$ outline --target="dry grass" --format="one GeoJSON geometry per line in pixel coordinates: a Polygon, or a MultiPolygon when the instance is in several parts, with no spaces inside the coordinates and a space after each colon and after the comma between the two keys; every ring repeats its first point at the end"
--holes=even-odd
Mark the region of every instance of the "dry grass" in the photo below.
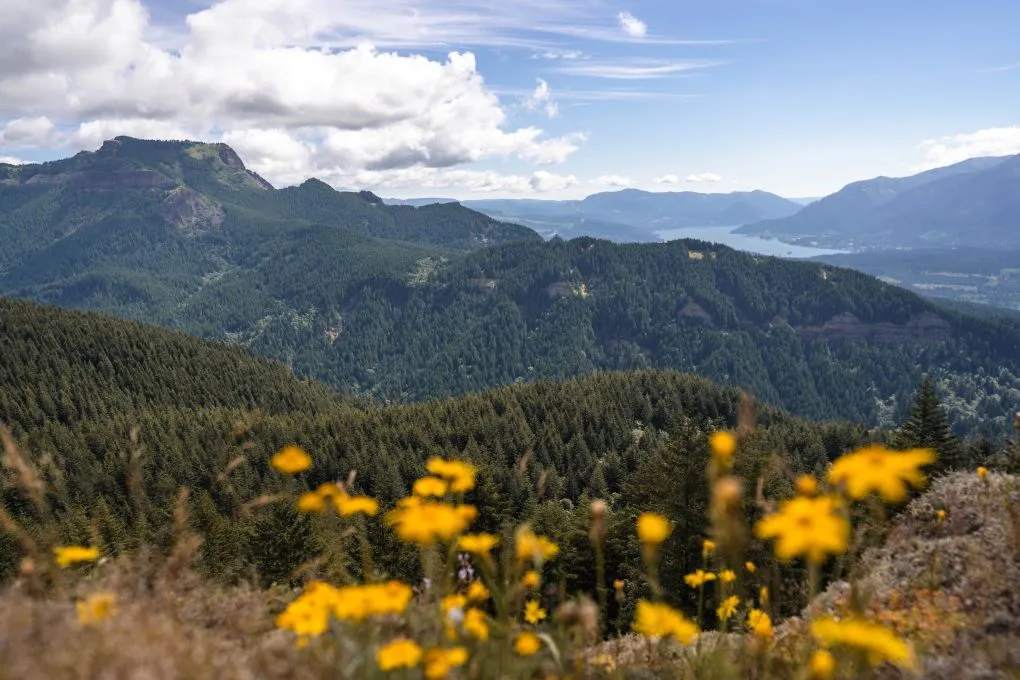
{"type": "Polygon", "coordinates": [[[72,678],[174,680],[214,678],[218,680],[246,680],[256,678],[320,677],[306,655],[299,655],[288,636],[274,630],[269,604],[272,595],[243,587],[222,588],[204,581],[191,571],[179,571],[168,579],[166,569],[141,555],[98,566],[89,577],[77,582],[68,597],[43,599],[31,597],[19,583],[11,586],[0,597],[0,678],[72,678]],[[91,628],[78,624],[73,601],[96,592],[113,592],[118,600],[116,615],[91,628]]]}

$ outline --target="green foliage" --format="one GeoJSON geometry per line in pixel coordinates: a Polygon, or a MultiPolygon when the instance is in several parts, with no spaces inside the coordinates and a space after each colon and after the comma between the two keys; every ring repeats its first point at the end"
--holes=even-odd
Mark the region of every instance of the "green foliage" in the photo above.
{"type": "MultiPolygon", "coordinates": [[[[477,486],[467,500],[479,506],[478,528],[496,531],[534,509],[549,533],[582,554],[587,499],[602,495],[610,504],[613,523],[607,575],[629,577],[637,567],[632,518],[639,509],[660,509],[691,532],[704,524],[706,432],[735,425],[740,393],[691,376],[665,371],[603,373],[560,382],[540,381],[444,401],[392,406],[360,405],[337,399],[321,387],[292,377],[282,368],[238,350],[167,331],[96,315],[50,309],[23,302],[4,301],[0,307],[0,339],[8,349],[0,374],[0,421],[15,423],[20,441],[40,465],[44,456],[62,473],[52,509],[68,537],[88,542],[94,534],[110,555],[143,544],[169,546],[172,508],[181,486],[189,486],[191,523],[205,538],[200,562],[206,572],[231,581],[257,574],[264,583],[285,580],[302,561],[323,546],[329,527],[277,505],[249,502],[284,490],[284,479],[267,465],[271,455],[286,443],[298,443],[314,455],[314,469],[300,476],[299,489],[356,475],[356,490],[379,498],[386,507],[408,492],[429,456],[470,459],[480,467],[477,486]],[[140,502],[131,485],[136,476],[145,495],[140,502]]],[[[812,470],[869,435],[850,424],[810,424],[769,407],[760,407],[758,439],[749,440],[736,468],[749,490],[766,471],[765,462],[772,453],[787,455],[796,470],[812,470]]],[[[383,531],[371,530],[379,567],[404,576],[417,568],[417,557],[383,531]]],[[[564,560],[563,575],[571,588],[593,583],[590,566],[564,560]]],[[[31,523],[34,512],[19,494],[9,489],[4,504],[17,517],[31,523]]],[[[679,566],[691,563],[688,543],[668,554],[679,566]]],[[[352,566],[339,562],[329,567],[343,573],[352,566]]]]}
{"type": "Polygon", "coordinates": [[[926,376],[912,406],[909,419],[898,429],[893,438],[893,444],[900,448],[930,448],[935,450],[937,454],[936,469],[942,470],[966,468],[971,467],[971,461],[957,439],[950,430],[948,420],[937,396],[933,382],[926,376]]]}

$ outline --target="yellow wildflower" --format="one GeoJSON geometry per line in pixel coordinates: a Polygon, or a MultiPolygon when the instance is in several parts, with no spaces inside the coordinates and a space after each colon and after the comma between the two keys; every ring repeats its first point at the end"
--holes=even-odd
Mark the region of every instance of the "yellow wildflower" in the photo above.
{"type": "Polygon", "coordinates": [[[810,666],[811,677],[817,680],[827,680],[833,676],[836,664],[834,657],[828,650],[821,649],[814,652],[810,661],[810,666]]]}
{"type": "Polygon", "coordinates": [[[310,456],[302,449],[295,445],[288,445],[275,454],[271,459],[271,465],[280,472],[288,474],[293,474],[304,471],[310,468],[312,464],[310,456]]]}
{"type": "Polygon", "coordinates": [[[702,548],[703,557],[707,557],[712,555],[716,549],[716,545],[714,541],[707,539],[703,540],[703,550],[702,548]]]}
{"type": "Polygon", "coordinates": [[[334,499],[334,504],[338,513],[342,516],[349,516],[361,513],[370,516],[375,516],[379,510],[379,502],[374,498],[363,496],[339,496],[334,499]]]}
{"type": "Polygon", "coordinates": [[[529,632],[523,632],[518,635],[514,643],[514,651],[521,656],[531,656],[537,653],[541,648],[541,641],[539,637],[529,632]]]}
{"type": "Polygon", "coordinates": [[[472,513],[448,504],[414,497],[398,500],[397,507],[386,515],[385,522],[393,527],[399,538],[405,542],[429,547],[440,541],[450,541],[455,538],[467,528],[472,518],[472,513]]]}
{"type": "Polygon", "coordinates": [[[453,460],[447,461],[437,457],[433,457],[427,461],[426,468],[428,472],[449,482],[449,492],[456,494],[465,493],[474,488],[477,469],[469,463],[453,460]]]}
{"type": "Polygon", "coordinates": [[[523,527],[517,531],[515,539],[516,547],[516,554],[519,561],[524,562],[530,560],[536,562],[543,562],[554,558],[559,552],[558,546],[546,537],[536,535],[527,527],[523,527]]]}
{"type": "Polygon", "coordinates": [[[466,607],[468,598],[464,595],[460,594],[452,594],[443,598],[440,603],[442,612],[446,613],[453,609],[463,609],[466,607]]]}
{"type": "Polygon", "coordinates": [[[546,618],[546,610],[541,607],[538,601],[530,600],[526,603],[524,617],[527,622],[535,625],[546,618]]]}
{"type": "Polygon", "coordinates": [[[429,680],[441,680],[447,677],[453,668],[464,665],[468,659],[468,651],[463,647],[444,648],[434,647],[424,652],[422,662],[425,678],[429,680]]]}
{"type": "Polygon", "coordinates": [[[710,447],[714,456],[719,463],[727,467],[730,466],[737,447],[737,442],[735,437],[730,431],[717,431],[710,436],[709,443],[710,447]]]}
{"type": "Polygon", "coordinates": [[[762,586],[759,590],[759,599],[762,604],[768,601],[769,597],[769,590],[767,586],[762,586]]]}
{"type": "Polygon", "coordinates": [[[476,639],[483,642],[488,640],[489,636],[489,629],[487,615],[482,611],[475,608],[471,608],[466,611],[462,624],[463,629],[467,634],[476,639]]]}
{"type": "Polygon", "coordinates": [[[919,489],[926,483],[926,477],[918,468],[935,462],[935,452],[931,449],[915,449],[900,452],[890,450],[881,445],[875,444],[843,456],[834,462],[828,472],[828,481],[834,485],[844,485],[847,495],[853,499],[860,499],[874,492],[890,503],[904,500],[907,495],[907,483],[919,489]]]}
{"type": "Polygon", "coordinates": [[[746,570],[750,573],[755,573],[757,569],[756,565],[751,561],[747,561],[744,566],[746,570]]]}
{"type": "Polygon", "coordinates": [[[748,627],[755,636],[762,638],[771,638],[773,635],[773,629],[771,620],[768,614],[757,608],[749,610],[747,621],[748,627]]]}
{"type": "Polygon", "coordinates": [[[705,572],[702,568],[695,571],[684,576],[685,583],[691,587],[696,588],[703,586],[706,583],[716,580],[716,574],[709,572],[705,572]]]}
{"type": "Polygon", "coordinates": [[[797,494],[810,497],[817,495],[819,488],[817,479],[811,475],[805,474],[797,477],[795,481],[795,487],[797,494]]]}
{"type": "Polygon", "coordinates": [[[916,660],[912,650],[908,644],[900,639],[890,630],[880,625],[865,620],[852,618],[838,621],[828,617],[812,621],[811,630],[814,637],[827,646],[842,645],[852,647],[866,653],[872,666],[877,666],[887,661],[904,668],[915,668],[916,660]]]}
{"type": "Polygon", "coordinates": [[[720,604],[716,611],[719,618],[724,621],[727,620],[736,613],[736,609],[740,603],[739,597],[733,595],[724,599],[720,604]]]}
{"type": "Polygon", "coordinates": [[[66,546],[64,547],[55,547],[54,551],[56,562],[62,569],[76,563],[94,561],[100,557],[99,549],[94,547],[74,546],[66,546]]]}
{"type": "Polygon", "coordinates": [[[988,473],[987,468],[981,466],[977,468],[977,473],[979,477],[982,481],[986,480],[988,473]]]}
{"type": "Polygon", "coordinates": [[[474,603],[480,603],[486,601],[490,596],[490,592],[481,581],[476,580],[471,583],[468,589],[467,594],[468,600],[474,603]]]}
{"type": "Polygon", "coordinates": [[[446,495],[449,486],[447,482],[436,477],[425,476],[415,481],[413,487],[413,493],[415,496],[428,497],[442,497],[446,495]]]}
{"type": "Polygon", "coordinates": [[[736,576],[733,570],[726,569],[719,573],[719,580],[724,583],[728,584],[736,580],[736,576]]]}
{"type": "Polygon", "coordinates": [[[940,524],[941,523],[945,520],[946,516],[946,511],[943,509],[939,509],[936,513],[937,520],[940,524]]]}
{"type": "Polygon", "coordinates": [[[625,581],[621,579],[617,579],[613,581],[613,586],[616,591],[622,591],[625,586],[625,581]]]}
{"type": "Polygon", "coordinates": [[[541,583],[541,578],[538,572],[529,569],[523,576],[521,582],[526,588],[533,589],[537,589],[541,583]]]}
{"type": "Polygon", "coordinates": [[[300,512],[309,513],[322,513],[325,508],[325,498],[316,492],[305,492],[297,499],[297,507],[300,512]]]}
{"type": "Polygon", "coordinates": [[[634,631],[642,635],[655,638],[671,636],[681,644],[689,644],[699,632],[696,625],[685,618],[682,614],[663,603],[655,603],[644,600],[640,600],[637,605],[633,627],[634,631]]]}
{"type": "Polygon", "coordinates": [[[383,671],[388,671],[400,668],[412,668],[418,665],[422,657],[422,649],[411,640],[402,639],[390,643],[380,648],[376,656],[379,668],[383,671]]]}
{"type": "Polygon", "coordinates": [[[498,544],[498,537],[494,535],[486,533],[463,535],[458,541],[458,548],[462,550],[480,557],[487,557],[492,549],[498,544]]]}
{"type": "Polygon", "coordinates": [[[668,519],[661,515],[650,512],[642,512],[637,519],[637,534],[641,542],[646,545],[655,546],[659,545],[664,542],[672,530],[672,526],[668,519]]]}
{"type": "Polygon", "coordinates": [[[79,623],[88,626],[93,625],[115,614],[116,610],[116,599],[113,593],[95,593],[83,600],[76,603],[76,610],[79,623]]]}
{"type": "Polygon", "coordinates": [[[846,551],[849,542],[850,528],[847,519],[837,512],[837,505],[833,498],[824,496],[817,498],[797,497],[783,502],[776,513],[761,519],[755,526],[756,536],[765,539],[776,539],[775,551],[779,560],[788,561],[802,555],[816,563],[823,563],[829,554],[840,554],[846,551]]]}

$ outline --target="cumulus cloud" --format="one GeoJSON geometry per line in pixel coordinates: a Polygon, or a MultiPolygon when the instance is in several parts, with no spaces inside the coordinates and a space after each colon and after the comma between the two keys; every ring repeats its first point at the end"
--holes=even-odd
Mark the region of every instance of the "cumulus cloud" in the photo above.
{"type": "Polygon", "coordinates": [[[34,147],[44,145],[52,134],[55,126],[47,117],[34,117],[32,118],[19,118],[7,121],[0,129],[0,144],[13,148],[26,147],[34,147]]]}
{"type": "Polygon", "coordinates": [[[675,185],[680,183],[680,177],[675,174],[666,174],[659,177],[654,178],[654,182],[657,184],[675,185]]]}
{"type": "Polygon", "coordinates": [[[605,188],[623,188],[631,186],[633,183],[630,178],[618,175],[605,175],[596,178],[590,181],[590,184],[605,188]]]}
{"type": "Polygon", "coordinates": [[[698,174],[690,174],[684,180],[689,183],[716,183],[721,181],[722,177],[713,173],[702,173],[698,174]]]}
{"type": "Polygon", "coordinates": [[[530,110],[543,110],[549,118],[555,118],[559,113],[557,104],[553,99],[550,87],[545,80],[539,78],[536,88],[527,99],[525,103],[526,108],[530,110]]]}
{"type": "Polygon", "coordinates": [[[646,23],[642,21],[629,12],[624,11],[617,14],[617,18],[621,29],[629,36],[636,38],[643,38],[647,33],[647,27],[646,23]]]}
{"type": "MultiPolygon", "coordinates": [[[[174,51],[150,38],[155,29],[141,0],[5,0],[0,5],[0,121],[5,119],[3,145],[91,146],[118,134],[157,138],[220,137],[250,155],[252,168],[279,184],[313,174],[352,178],[361,173],[415,168],[445,168],[495,157],[511,157],[538,164],[562,163],[586,138],[580,134],[549,138],[537,127],[511,128],[496,95],[487,88],[472,53],[450,52],[444,59],[382,51],[364,41],[351,48],[322,48],[332,43],[348,43],[359,31],[382,30],[368,3],[321,0],[224,0],[190,15],[174,51]]],[[[402,29],[427,33],[439,26],[433,13],[402,29]]],[[[547,98],[540,104],[548,116],[556,108],[546,84],[532,94],[547,98]]]]}
{"type": "Polygon", "coordinates": [[[537,171],[532,176],[529,182],[530,188],[539,192],[550,192],[561,191],[578,184],[577,178],[573,175],[560,175],[544,171],[537,171]]]}
{"type": "Polygon", "coordinates": [[[920,149],[924,155],[924,160],[912,169],[917,172],[938,167],[949,165],[972,158],[986,156],[1002,156],[1020,153],[1020,125],[1010,127],[988,128],[969,133],[964,133],[926,140],[920,144],[920,149]]]}
{"type": "Polygon", "coordinates": [[[10,156],[0,156],[0,164],[15,165],[21,165],[27,162],[16,157],[10,156]]]}

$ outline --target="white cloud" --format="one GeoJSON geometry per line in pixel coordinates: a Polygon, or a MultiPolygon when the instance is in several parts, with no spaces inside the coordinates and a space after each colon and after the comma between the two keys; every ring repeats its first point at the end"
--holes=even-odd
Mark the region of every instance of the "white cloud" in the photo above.
{"type": "Polygon", "coordinates": [[[680,177],[675,174],[666,174],[659,177],[654,178],[654,182],[658,184],[676,185],[680,183],[680,177]]]}
{"type": "Polygon", "coordinates": [[[531,189],[538,192],[552,192],[561,191],[578,184],[577,178],[573,175],[559,175],[544,171],[537,171],[532,176],[529,182],[531,189]]]}
{"type": "Polygon", "coordinates": [[[699,69],[709,68],[721,65],[726,62],[703,60],[688,60],[668,62],[638,62],[628,63],[587,61],[580,63],[563,64],[556,69],[559,73],[578,76],[629,80],[661,78],[699,69]]]}
{"type": "Polygon", "coordinates": [[[646,36],[647,32],[647,27],[646,23],[642,21],[629,12],[624,11],[619,13],[617,16],[621,29],[629,36],[636,38],[642,38],[646,36]]]}
{"type": "Polygon", "coordinates": [[[559,50],[546,50],[532,55],[532,59],[544,59],[551,60],[564,59],[569,60],[586,58],[587,55],[583,52],[579,50],[567,50],[563,51],[559,50]]]}
{"type": "Polygon", "coordinates": [[[351,177],[322,177],[326,181],[341,186],[348,185],[369,188],[376,192],[408,190],[423,191],[456,189],[471,194],[484,194],[525,195],[529,194],[559,192],[577,184],[577,178],[572,175],[561,175],[542,170],[529,175],[505,175],[489,170],[445,169],[416,167],[382,171],[362,171],[351,177]]]}
{"type": "Polygon", "coordinates": [[[1020,125],[1010,127],[988,128],[969,133],[964,133],[926,140],[918,147],[924,152],[924,161],[912,168],[916,172],[953,164],[970,158],[986,156],[1002,156],[1020,153],[1020,125]]]}
{"type": "Polygon", "coordinates": [[[10,156],[0,156],[0,164],[15,165],[21,165],[27,162],[16,157],[10,156]]]}
{"type": "Polygon", "coordinates": [[[32,147],[44,145],[52,134],[55,126],[49,118],[43,117],[36,117],[32,118],[19,118],[7,121],[0,129],[0,143],[8,147],[32,147]]]}
{"type": "Polygon", "coordinates": [[[605,188],[623,188],[631,186],[633,183],[630,178],[618,175],[604,175],[591,180],[589,183],[593,185],[605,188]]]}
{"type": "Polygon", "coordinates": [[[702,173],[698,174],[690,174],[684,180],[689,183],[700,183],[704,182],[709,183],[716,183],[721,181],[722,177],[713,173],[702,173]]]}
{"type": "Polygon", "coordinates": [[[525,107],[529,110],[543,110],[549,118],[555,118],[559,112],[557,103],[553,99],[550,87],[545,80],[539,78],[537,87],[525,101],[525,107]]]}
{"type": "MultiPolygon", "coordinates": [[[[471,53],[451,52],[444,60],[381,51],[359,38],[352,49],[322,49],[322,45],[354,43],[357,36],[386,33],[384,14],[401,25],[389,28],[424,42],[447,35],[439,16],[457,24],[448,30],[485,38],[481,10],[462,20],[433,6],[414,14],[420,3],[398,0],[379,11],[378,3],[359,0],[223,0],[190,16],[173,52],[149,38],[155,31],[140,0],[4,0],[0,5],[0,121],[7,119],[4,136],[57,147],[94,146],[117,134],[163,138],[220,136],[247,148],[253,168],[275,182],[299,181],[301,173],[356,177],[360,171],[448,167],[495,157],[511,157],[538,164],[562,163],[586,139],[582,133],[549,138],[537,127],[511,128],[496,95],[487,88],[471,53]]],[[[492,29],[509,30],[521,17],[496,14],[492,29]]],[[[547,98],[542,107],[549,116],[556,109],[550,93],[540,85],[533,95],[547,98]]],[[[554,8],[555,17],[571,14],[554,8]]]]}

